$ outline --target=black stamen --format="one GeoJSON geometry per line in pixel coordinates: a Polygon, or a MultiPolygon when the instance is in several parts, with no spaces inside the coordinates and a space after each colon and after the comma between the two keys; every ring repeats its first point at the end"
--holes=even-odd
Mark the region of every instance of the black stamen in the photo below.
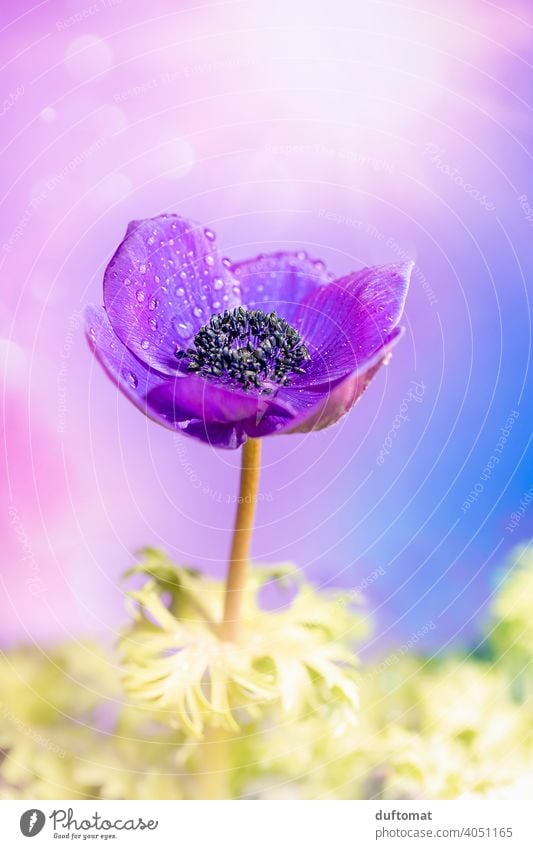
{"type": "Polygon", "coordinates": [[[193,346],[185,351],[178,350],[175,355],[180,359],[189,358],[188,370],[195,373],[236,382],[246,389],[254,388],[266,392],[272,392],[272,384],[283,386],[290,384],[291,375],[306,373],[304,364],[310,357],[308,350],[303,343],[297,330],[275,312],[265,313],[261,310],[248,310],[244,305],[211,317],[208,323],[197,332],[193,346]]]}

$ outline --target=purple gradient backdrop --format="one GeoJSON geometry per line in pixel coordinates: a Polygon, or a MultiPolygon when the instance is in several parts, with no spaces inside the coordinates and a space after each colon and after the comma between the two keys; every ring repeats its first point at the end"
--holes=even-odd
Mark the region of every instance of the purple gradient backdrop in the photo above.
{"type": "Polygon", "coordinates": [[[3,402],[0,509],[3,645],[97,631],[112,638],[123,617],[121,574],[140,545],[162,546],[178,559],[223,574],[234,507],[238,453],[214,451],[152,425],[123,399],[90,356],[80,317],[85,303],[101,301],[101,275],[129,220],[174,210],[214,228],[221,252],[237,260],[267,250],[304,248],[339,274],[360,266],[413,256],[417,263],[405,319],[407,335],[358,406],[338,427],[314,435],[268,439],[254,555],[264,561],[294,560],[316,583],[357,588],[376,568],[382,573],[364,592],[380,625],[368,651],[391,644],[433,621],[423,649],[474,638],[504,555],[516,542],[531,535],[532,508],[512,534],[506,527],[532,482],[528,447],[531,439],[530,312],[528,293],[532,262],[531,93],[533,10],[525,4],[411,2],[203,2],[64,2],[2,3],[0,380],[3,402]],[[501,452],[493,453],[511,411],[518,411],[501,452]],[[410,394],[414,381],[423,386],[419,403],[410,394]],[[392,445],[378,460],[390,430],[392,445]],[[462,506],[476,486],[476,499],[462,506]],[[484,473],[492,455],[499,461],[484,473]]]}

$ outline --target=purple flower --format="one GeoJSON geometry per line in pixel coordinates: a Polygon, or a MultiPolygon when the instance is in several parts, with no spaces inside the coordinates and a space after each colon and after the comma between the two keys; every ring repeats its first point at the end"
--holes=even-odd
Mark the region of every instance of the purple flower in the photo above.
{"type": "Polygon", "coordinates": [[[397,326],[404,306],[412,263],[367,268],[335,280],[319,261],[311,261],[305,253],[275,253],[236,263],[218,256],[211,231],[175,215],[163,215],[153,219],[131,222],[125,237],[107,267],[104,278],[104,308],[87,308],[88,338],[96,356],[127,397],[154,421],[220,447],[237,448],[249,437],[309,431],[333,424],[353,406],[402,334],[397,326]]]}

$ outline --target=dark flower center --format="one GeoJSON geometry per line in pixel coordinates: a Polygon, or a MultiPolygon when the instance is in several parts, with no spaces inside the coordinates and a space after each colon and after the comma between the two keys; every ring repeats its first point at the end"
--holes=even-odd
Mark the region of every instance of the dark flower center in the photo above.
{"type": "Polygon", "coordinates": [[[189,357],[188,370],[205,376],[236,381],[246,389],[255,388],[269,393],[277,386],[287,386],[292,375],[306,373],[303,364],[311,357],[297,330],[275,312],[266,313],[261,310],[248,310],[244,305],[211,317],[209,322],[198,331],[194,339],[194,346],[185,352],[177,351],[177,357],[189,357]]]}

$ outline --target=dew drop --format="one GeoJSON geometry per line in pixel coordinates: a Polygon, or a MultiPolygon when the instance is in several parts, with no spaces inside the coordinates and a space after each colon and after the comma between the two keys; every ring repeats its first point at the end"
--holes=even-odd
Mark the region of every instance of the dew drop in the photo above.
{"type": "Polygon", "coordinates": [[[210,241],[215,241],[216,237],[216,235],[213,231],[208,228],[204,228],[204,234],[206,238],[210,241]]]}
{"type": "Polygon", "coordinates": [[[150,246],[154,244],[155,242],[155,240],[153,236],[149,236],[151,237],[148,237],[147,242],[150,246]]]}
{"type": "Polygon", "coordinates": [[[154,331],[157,330],[158,324],[157,320],[156,318],[152,318],[149,320],[149,324],[150,326],[154,331]]]}
{"type": "Polygon", "coordinates": [[[136,376],[132,371],[124,369],[122,373],[125,379],[129,386],[135,389],[138,385],[138,380],[136,376]]]}
{"type": "Polygon", "coordinates": [[[193,308],[193,313],[196,317],[200,317],[203,313],[203,311],[201,307],[197,306],[193,308]]]}
{"type": "Polygon", "coordinates": [[[187,272],[184,270],[183,270],[179,272],[179,277],[184,280],[188,279],[187,278],[187,272]]]}
{"type": "Polygon", "coordinates": [[[205,261],[208,266],[213,266],[215,262],[215,261],[213,257],[214,256],[208,255],[205,257],[205,261]]]}
{"type": "Polygon", "coordinates": [[[139,271],[141,274],[145,274],[147,270],[147,268],[146,264],[142,263],[139,266],[139,271]]]}
{"type": "Polygon", "coordinates": [[[124,278],[124,282],[123,280],[125,286],[130,286],[131,284],[131,279],[128,277],[124,278]]]}
{"type": "Polygon", "coordinates": [[[185,290],[182,286],[178,286],[175,290],[175,295],[179,297],[181,297],[185,294],[185,290]]]}
{"type": "Polygon", "coordinates": [[[176,331],[179,336],[183,339],[188,339],[192,335],[193,329],[192,325],[188,322],[183,322],[176,318],[173,323],[176,331]]]}
{"type": "Polygon", "coordinates": [[[94,342],[96,342],[96,333],[95,329],[91,327],[89,330],[89,335],[90,339],[94,342]]]}
{"type": "Polygon", "coordinates": [[[139,303],[142,303],[145,299],[145,295],[144,291],[140,290],[138,290],[136,294],[136,298],[139,303]]]}
{"type": "Polygon", "coordinates": [[[213,302],[213,308],[216,309],[220,309],[221,305],[221,302],[217,300],[213,302]]]}
{"type": "Polygon", "coordinates": [[[218,291],[222,289],[224,285],[222,278],[218,277],[214,279],[213,284],[214,289],[218,291]]]}
{"type": "Polygon", "coordinates": [[[154,297],[152,297],[149,302],[149,309],[150,311],[154,311],[157,307],[159,303],[158,299],[154,297]]]}
{"type": "Polygon", "coordinates": [[[145,339],[144,338],[141,342],[141,347],[143,350],[147,350],[149,347],[149,341],[145,339]]]}
{"type": "Polygon", "coordinates": [[[231,268],[231,261],[229,258],[225,257],[221,260],[224,266],[229,268],[230,266],[231,268]]]}

